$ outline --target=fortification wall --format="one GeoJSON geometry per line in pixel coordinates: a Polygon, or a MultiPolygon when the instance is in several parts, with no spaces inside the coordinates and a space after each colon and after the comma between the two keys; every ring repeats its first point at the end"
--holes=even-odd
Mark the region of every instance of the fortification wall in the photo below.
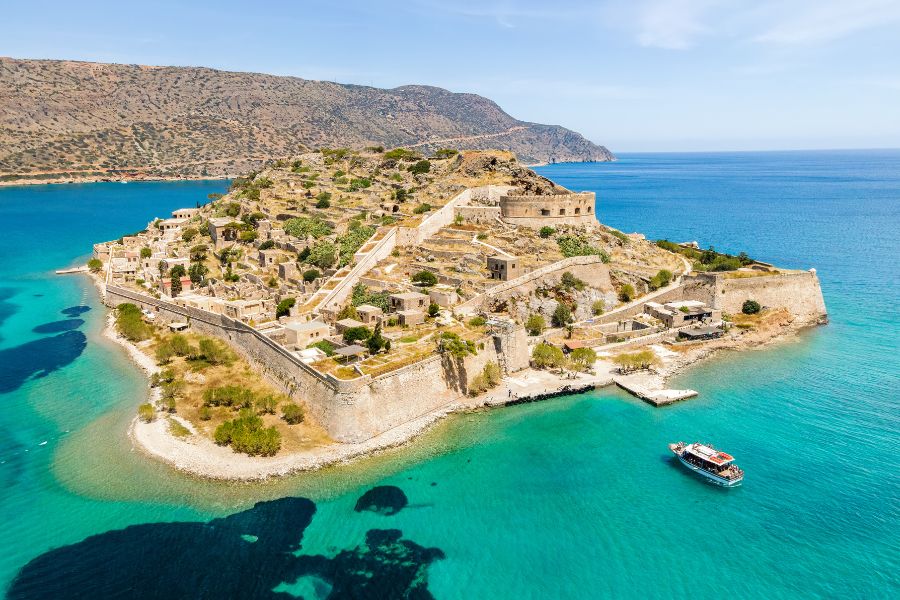
{"type": "Polygon", "coordinates": [[[105,302],[112,308],[126,301],[154,311],[161,322],[188,321],[193,330],[225,341],[276,386],[293,399],[305,405],[313,419],[324,427],[332,438],[345,442],[360,442],[435,410],[456,398],[443,378],[439,357],[434,357],[375,378],[365,376],[350,380],[341,380],[319,372],[299,360],[278,344],[245,324],[217,314],[175,304],[115,286],[107,286],[105,302]]]}
{"type": "Polygon", "coordinates": [[[828,314],[818,277],[814,270],[784,273],[778,275],[731,279],[723,278],[720,285],[721,309],[727,313],[739,313],[745,300],[755,300],[765,307],[783,307],[799,318],[814,321],[823,320],[828,314]]]}
{"type": "Polygon", "coordinates": [[[455,214],[461,218],[465,223],[480,224],[494,224],[501,215],[501,209],[497,206],[483,206],[472,205],[468,206],[460,206],[455,208],[455,214]]]}
{"type": "Polygon", "coordinates": [[[388,257],[397,245],[397,228],[388,232],[385,237],[378,241],[375,246],[370,252],[360,259],[347,276],[342,279],[338,284],[319,304],[318,310],[336,310],[352,292],[353,288],[363,275],[369,272],[380,261],[388,257]]]}
{"type": "Polygon", "coordinates": [[[535,196],[508,195],[500,197],[501,218],[508,223],[533,228],[539,228],[545,226],[572,225],[582,225],[593,226],[598,222],[594,213],[595,201],[595,194],[591,191],[581,193],[535,196]]]}

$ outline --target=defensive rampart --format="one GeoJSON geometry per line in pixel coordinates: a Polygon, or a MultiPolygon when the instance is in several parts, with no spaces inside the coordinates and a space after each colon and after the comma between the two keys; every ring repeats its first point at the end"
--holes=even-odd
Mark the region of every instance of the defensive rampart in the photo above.
{"type": "Polygon", "coordinates": [[[508,223],[533,228],[539,228],[545,226],[572,225],[585,225],[590,226],[598,224],[594,211],[596,198],[593,192],[577,193],[550,195],[508,195],[500,197],[501,218],[508,223]]]}

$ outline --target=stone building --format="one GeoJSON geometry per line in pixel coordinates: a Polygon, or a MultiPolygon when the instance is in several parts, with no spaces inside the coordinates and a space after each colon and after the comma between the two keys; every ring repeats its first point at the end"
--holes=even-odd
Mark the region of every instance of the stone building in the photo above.
{"type": "Polygon", "coordinates": [[[507,255],[496,255],[487,258],[487,267],[490,272],[490,278],[495,280],[508,281],[525,273],[521,266],[521,262],[518,257],[507,255]]]}
{"type": "Polygon", "coordinates": [[[371,326],[377,325],[383,319],[383,312],[381,308],[366,304],[364,304],[357,307],[357,312],[361,321],[365,324],[371,326]]]}
{"type": "Polygon", "coordinates": [[[327,338],[330,334],[330,326],[324,322],[318,321],[310,321],[306,322],[290,322],[285,324],[285,341],[287,344],[294,345],[300,348],[305,348],[310,344],[327,338]]]}
{"type": "Polygon", "coordinates": [[[185,220],[194,217],[199,212],[199,208],[182,208],[176,210],[172,212],[172,219],[181,219],[185,220]]]}
{"type": "Polygon", "coordinates": [[[505,195],[500,198],[501,219],[508,223],[537,229],[544,226],[571,225],[580,225],[593,226],[597,224],[594,208],[596,199],[593,192],[576,193],[549,195],[505,195]]]}
{"type": "Polygon", "coordinates": [[[226,217],[210,219],[208,227],[209,233],[216,248],[218,249],[226,245],[237,241],[238,237],[238,230],[234,227],[228,227],[236,220],[226,217]]]}
{"type": "Polygon", "coordinates": [[[389,295],[390,305],[393,310],[398,312],[402,311],[419,310],[427,309],[429,302],[429,296],[418,292],[407,292],[389,295]]]}
{"type": "Polygon", "coordinates": [[[267,268],[275,266],[280,255],[279,251],[272,249],[265,250],[260,250],[258,254],[258,260],[260,267],[267,268]]]}
{"type": "Polygon", "coordinates": [[[458,295],[453,287],[445,285],[439,285],[431,288],[428,294],[430,301],[443,308],[449,308],[458,303],[458,295]]]}
{"type": "Polygon", "coordinates": [[[661,320],[668,328],[676,328],[693,323],[716,323],[721,321],[722,311],[708,306],[701,301],[687,300],[681,300],[663,305],[653,302],[646,303],[645,308],[646,313],[661,320]]]}
{"type": "Polygon", "coordinates": [[[397,312],[399,320],[399,324],[403,326],[410,326],[423,323],[425,320],[425,314],[420,310],[402,310],[397,312]]]}

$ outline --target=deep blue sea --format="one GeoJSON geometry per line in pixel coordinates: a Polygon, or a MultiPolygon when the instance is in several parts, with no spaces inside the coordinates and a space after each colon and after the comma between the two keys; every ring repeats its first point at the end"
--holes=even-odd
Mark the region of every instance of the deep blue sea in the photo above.
{"type": "Polygon", "coordinates": [[[126,427],[146,393],[146,382],[119,350],[100,337],[105,310],[83,276],[54,276],[51,270],[84,260],[94,242],[142,228],[150,218],[225,190],[225,182],[59,185],[0,188],[0,423],[0,586],[12,598],[114,597],[599,598],[900,598],[900,301],[900,151],[626,154],[614,163],[552,165],[538,171],[571,189],[596,191],[598,218],[616,228],[679,241],[692,240],[792,268],[817,268],[832,321],[789,341],[756,351],[721,355],[688,371],[675,384],[700,390],[699,398],[658,410],[612,389],[536,404],[451,417],[410,445],[346,466],[261,484],[226,484],[194,480],[143,457],[127,443],[126,427]],[[667,456],[666,443],[678,439],[711,440],[735,455],[747,476],[738,489],[720,489],[688,474],[667,456]]]}

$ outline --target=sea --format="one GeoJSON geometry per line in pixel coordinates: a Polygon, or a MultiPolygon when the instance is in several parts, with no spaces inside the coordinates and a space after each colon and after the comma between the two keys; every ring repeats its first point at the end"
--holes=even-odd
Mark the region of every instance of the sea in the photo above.
{"type": "Polygon", "coordinates": [[[570,189],[597,192],[596,214],[604,224],[651,238],[693,242],[790,268],[818,270],[830,323],[765,348],[716,356],[685,371],[672,383],[700,391],[699,398],[657,409],[613,388],[526,405],[453,416],[402,448],[323,471],[259,483],[226,483],[197,480],[147,458],[130,444],[126,429],[148,390],[145,378],[119,348],[101,336],[106,312],[87,276],[53,274],[54,269],[85,263],[94,241],[117,238],[176,208],[194,206],[228,187],[224,181],[42,185],[0,188],[0,589],[10,598],[717,598],[898,598],[900,587],[900,151],[622,154],[617,162],[550,165],[537,171],[570,189]],[[668,442],[706,440],[732,453],[746,473],[743,485],[729,490],[699,479],[671,460],[668,442]]]}

